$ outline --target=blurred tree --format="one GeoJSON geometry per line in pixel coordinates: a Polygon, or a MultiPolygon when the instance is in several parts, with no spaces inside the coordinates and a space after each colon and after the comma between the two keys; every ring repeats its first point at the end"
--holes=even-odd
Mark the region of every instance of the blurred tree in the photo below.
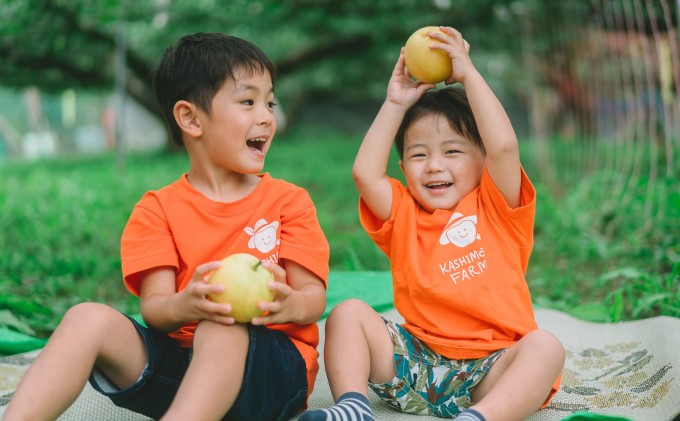
{"type": "MultiPolygon", "coordinates": [[[[269,54],[280,72],[277,94],[290,122],[294,123],[298,109],[318,100],[354,104],[368,99],[377,100],[383,98],[388,77],[400,49],[411,33],[422,26],[444,24],[457,27],[471,44],[473,59],[501,97],[514,97],[529,110],[533,137],[545,137],[554,130],[549,103],[550,96],[563,95],[567,88],[574,111],[556,113],[563,119],[572,113],[582,120],[586,136],[591,129],[588,119],[592,113],[587,107],[587,86],[573,85],[577,73],[588,73],[589,66],[582,59],[587,26],[602,26],[602,20],[621,9],[632,9],[643,0],[586,0],[567,2],[549,2],[538,0],[233,0],[226,2],[207,0],[0,0],[0,85],[11,87],[37,86],[41,89],[59,91],[74,87],[113,90],[116,33],[123,26],[125,37],[126,91],[131,98],[160,118],[150,84],[151,73],[163,50],[183,35],[196,32],[224,32],[251,40],[269,54]]],[[[644,0],[649,6],[639,13],[645,22],[663,22],[663,4],[671,4],[670,20],[677,21],[675,2],[644,0]]]]}
{"type": "Polygon", "coordinates": [[[36,86],[44,90],[60,91],[72,87],[112,89],[117,25],[124,23],[126,39],[127,93],[156,116],[160,116],[150,86],[150,76],[162,50],[187,33],[219,31],[249,39],[264,49],[276,63],[280,75],[279,96],[283,97],[289,114],[300,104],[319,97],[336,97],[341,93],[343,98],[353,100],[382,97],[388,76],[401,46],[412,32],[423,25],[446,24],[459,27],[468,39],[484,42],[485,47],[502,46],[505,35],[497,28],[505,22],[496,18],[493,11],[509,1],[479,0],[451,1],[396,0],[392,1],[357,0],[338,1],[332,0],[232,0],[224,3],[214,0],[66,0],[0,0],[0,85],[12,87],[36,86]]]}

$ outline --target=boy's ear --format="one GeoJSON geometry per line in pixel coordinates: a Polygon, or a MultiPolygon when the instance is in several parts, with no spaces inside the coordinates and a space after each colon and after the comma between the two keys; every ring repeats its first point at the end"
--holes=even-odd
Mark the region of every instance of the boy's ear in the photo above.
{"type": "Polygon", "coordinates": [[[399,166],[402,171],[403,173],[404,171],[404,165],[403,160],[399,160],[399,166]]]}
{"type": "Polygon", "coordinates": [[[176,102],[173,108],[173,115],[180,129],[191,137],[198,137],[202,135],[202,130],[197,107],[193,104],[185,100],[181,100],[176,102]]]}

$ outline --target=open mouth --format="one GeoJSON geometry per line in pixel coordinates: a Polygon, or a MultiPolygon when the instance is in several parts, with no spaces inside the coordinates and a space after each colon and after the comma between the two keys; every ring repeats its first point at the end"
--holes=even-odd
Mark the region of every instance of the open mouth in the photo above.
{"type": "Polygon", "coordinates": [[[258,151],[259,152],[263,152],[263,149],[266,142],[266,139],[262,138],[254,138],[246,141],[246,143],[249,149],[258,151]]]}
{"type": "Polygon", "coordinates": [[[434,183],[429,183],[424,186],[429,189],[436,190],[445,189],[453,185],[453,183],[447,182],[432,182],[434,183]]]}

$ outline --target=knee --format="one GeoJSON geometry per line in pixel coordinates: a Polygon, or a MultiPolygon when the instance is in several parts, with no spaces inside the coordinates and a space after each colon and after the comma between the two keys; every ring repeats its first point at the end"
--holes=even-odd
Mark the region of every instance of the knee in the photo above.
{"type": "Polygon", "coordinates": [[[371,320],[371,316],[378,316],[374,309],[364,302],[358,299],[349,299],[336,305],[331,311],[328,317],[325,327],[327,335],[332,331],[343,328],[362,327],[369,320],[371,320]]]}
{"type": "Polygon", "coordinates": [[[78,304],[70,308],[64,315],[55,332],[60,332],[69,336],[76,337],[80,337],[84,335],[92,340],[105,341],[107,336],[120,331],[121,327],[126,325],[133,326],[126,317],[116,309],[103,304],[87,302],[78,304]]]}
{"type": "Polygon", "coordinates": [[[532,341],[532,346],[541,350],[540,356],[541,354],[553,361],[557,365],[559,365],[560,369],[563,367],[565,360],[565,350],[560,340],[551,333],[545,330],[539,329],[529,333],[532,341]]]}
{"type": "Polygon", "coordinates": [[[61,324],[72,324],[105,325],[121,317],[124,317],[120,312],[106,305],[98,303],[87,302],[77,304],[69,309],[65,314],[62,320],[61,324]]]}
{"type": "Polygon", "coordinates": [[[330,311],[328,318],[328,322],[331,323],[338,321],[342,321],[346,322],[354,319],[361,318],[362,314],[369,310],[372,311],[372,308],[367,304],[361,300],[352,298],[338,304],[330,311]]]}

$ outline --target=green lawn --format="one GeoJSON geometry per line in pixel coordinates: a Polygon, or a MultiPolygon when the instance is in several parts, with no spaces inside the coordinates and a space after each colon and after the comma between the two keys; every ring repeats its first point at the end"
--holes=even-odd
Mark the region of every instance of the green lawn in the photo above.
{"type": "MultiPolygon", "coordinates": [[[[48,336],[66,310],[74,304],[86,300],[105,302],[127,312],[138,312],[137,300],[124,289],[120,274],[119,238],[132,207],[145,191],[158,188],[176,179],[188,169],[186,154],[127,155],[124,171],[118,169],[114,155],[46,160],[30,163],[0,163],[0,245],[0,325],[42,337],[48,336]]],[[[614,206],[602,204],[607,180],[620,176],[615,172],[595,172],[580,180],[577,173],[557,196],[542,181],[530,143],[522,144],[525,167],[539,192],[534,251],[527,276],[536,304],[560,309],[590,320],[613,321],[648,317],[660,314],[680,316],[680,229],[680,201],[677,172],[649,187],[643,176],[631,181],[625,203],[614,206]],[[651,223],[648,213],[650,204],[655,213],[651,223]]],[[[361,138],[334,133],[288,133],[277,138],[267,159],[267,171],[308,189],[316,204],[321,224],[331,244],[331,268],[336,271],[387,270],[387,261],[359,226],[357,211],[357,194],[351,179],[351,166],[361,138]]],[[[394,160],[391,175],[400,176],[394,160]]]]}

